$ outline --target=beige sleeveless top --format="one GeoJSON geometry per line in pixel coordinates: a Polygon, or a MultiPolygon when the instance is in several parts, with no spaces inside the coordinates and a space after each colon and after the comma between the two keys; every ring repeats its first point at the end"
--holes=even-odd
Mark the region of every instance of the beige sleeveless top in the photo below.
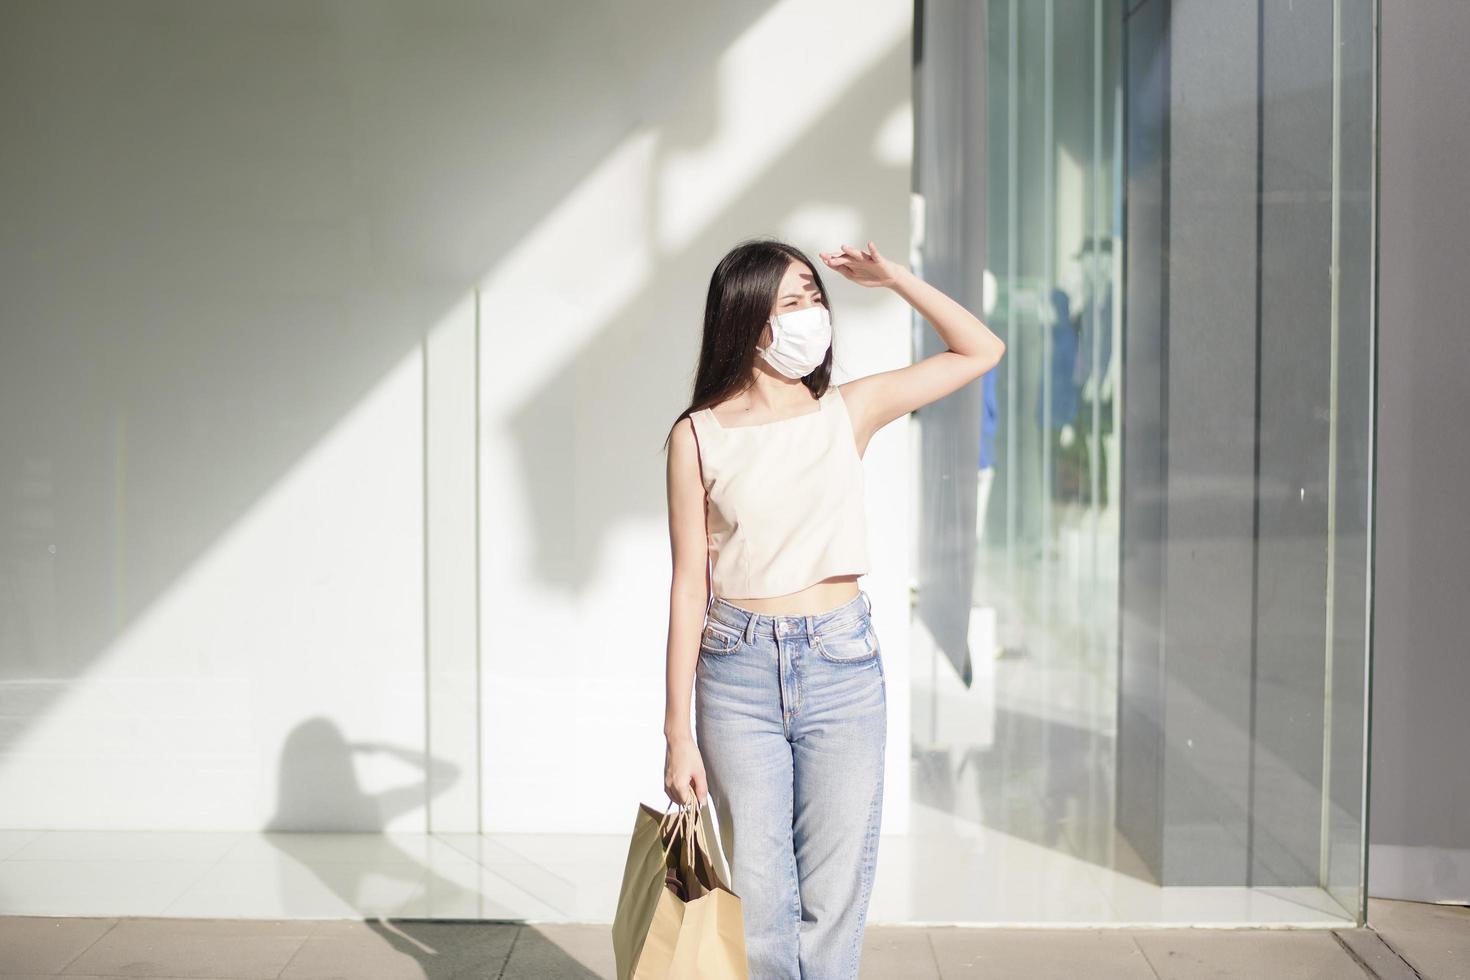
{"type": "Polygon", "coordinates": [[[864,473],[849,413],[838,386],[832,383],[818,403],[817,411],[766,423],[725,427],[708,407],[690,414],[698,439],[703,481],[708,501],[708,542],[714,595],[729,599],[769,597],[793,593],[834,574],[866,574],[870,569],[866,535],[864,473]]]}

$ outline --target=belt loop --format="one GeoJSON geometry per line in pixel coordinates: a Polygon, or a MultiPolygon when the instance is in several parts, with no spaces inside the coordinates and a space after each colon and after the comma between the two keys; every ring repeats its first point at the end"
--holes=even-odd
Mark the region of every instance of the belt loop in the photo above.
{"type": "Polygon", "coordinates": [[[805,615],[804,622],[807,639],[810,644],[813,641],[815,633],[814,623],[816,617],[813,615],[805,615]]]}
{"type": "Polygon", "coordinates": [[[871,599],[867,592],[864,589],[861,594],[863,595],[865,602],[867,613],[871,616],[872,604],[871,599]]]}
{"type": "Polygon", "coordinates": [[[750,612],[743,631],[744,642],[747,644],[753,643],[755,635],[755,627],[758,616],[758,613],[750,612]]]}

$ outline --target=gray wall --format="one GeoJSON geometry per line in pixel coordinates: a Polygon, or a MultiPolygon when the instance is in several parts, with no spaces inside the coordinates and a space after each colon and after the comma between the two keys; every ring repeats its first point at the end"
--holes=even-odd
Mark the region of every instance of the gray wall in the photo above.
{"type": "Polygon", "coordinates": [[[1382,0],[1381,37],[1380,245],[1378,456],[1370,822],[1369,893],[1377,896],[1470,902],[1470,643],[1465,614],[1466,583],[1470,578],[1470,523],[1465,516],[1470,467],[1470,398],[1470,342],[1464,293],[1470,222],[1470,101],[1463,97],[1470,75],[1470,4],[1459,0],[1382,0]]]}
{"type": "Polygon", "coordinates": [[[1127,214],[1122,511],[1118,822],[1120,831],[1158,882],[1171,885],[1326,885],[1349,910],[1357,907],[1360,860],[1367,543],[1370,228],[1371,10],[1365,0],[1344,2],[1335,45],[1332,0],[1260,5],[1248,0],[1145,0],[1130,7],[1127,22],[1127,214]],[[1334,73],[1342,79],[1334,114],[1334,73]]]}

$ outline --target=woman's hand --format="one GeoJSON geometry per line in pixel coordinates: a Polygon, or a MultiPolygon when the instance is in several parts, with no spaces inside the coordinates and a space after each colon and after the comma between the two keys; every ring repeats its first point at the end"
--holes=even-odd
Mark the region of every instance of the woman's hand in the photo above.
{"type": "Polygon", "coordinates": [[[845,245],[837,252],[820,252],[819,255],[823,262],[840,273],[850,281],[867,287],[892,286],[905,269],[879,253],[874,242],[868,241],[866,249],[861,250],[845,245]]]}
{"type": "Polygon", "coordinates": [[[701,755],[692,737],[682,736],[667,740],[664,785],[665,791],[670,800],[679,803],[703,803],[706,796],[706,777],[701,755]]]}

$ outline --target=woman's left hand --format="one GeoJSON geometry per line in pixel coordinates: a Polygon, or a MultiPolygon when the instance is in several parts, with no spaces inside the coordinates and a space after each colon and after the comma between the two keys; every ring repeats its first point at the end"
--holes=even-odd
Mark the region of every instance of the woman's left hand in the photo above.
{"type": "Polygon", "coordinates": [[[819,252],[819,256],[825,264],[839,272],[850,281],[866,287],[892,286],[903,268],[880,254],[873,242],[869,241],[866,249],[856,249],[844,244],[838,252],[819,252]]]}

